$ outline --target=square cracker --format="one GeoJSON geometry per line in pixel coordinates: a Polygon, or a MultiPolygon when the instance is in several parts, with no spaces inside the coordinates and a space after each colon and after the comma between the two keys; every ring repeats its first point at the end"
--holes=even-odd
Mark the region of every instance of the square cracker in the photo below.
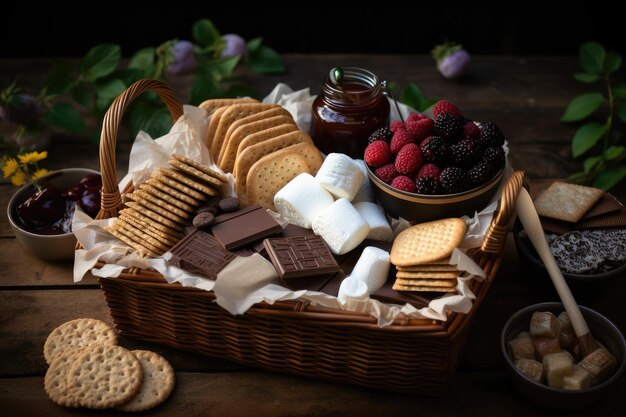
{"type": "Polygon", "coordinates": [[[452,280],[458,277],[459,274],[456,272],[416,272],[398,271],[396,275],[397,278],[408,279],[422,279],[445,280],[452,280]]]}
{"type": "Polygon", "coordinates": [[[390,255],[390,260],[392,264],[399,266],[412,266],[424,263],[430,263],[450,256],[452,252],[463,240],[467,227],[466,223],[462,220],[458,218],[449,218],[415,225],[405,230],[398,235],[394,241],[390,255]]]}
{"type": "Polygon", "coordinates": [[[251,98],[219,98],[217,99],[208,99],[201,103],[198,107],[199,107],[205,110],[210,114],[211,114],[219,108],[229,106],[234,104],[253,103],[258,103],[258,100],[251,98]]]}
{"type": "Polygon", "coordinates": [[[405,267],[398,266],[397,269],[398,271],[407,272],[459,272],[455,265],[446,265],[442,264],[440,265],[426,264],[424,265],[420,265],[405,267]]]}
{"type": "MultiPolygon", "coordinates": [[[[223,160],[228,147],[228,145],[232,138],[235,131],[241,127],[251,123],[260,121],[275,117],[282,116],[288,119],[285,123],[295,124],[291,115],[287,110],[282,107],[275,107],[252,114],[236,121],[231,124],[226,133],[222,147],[219,152],[216,162],[219,165],[223,160]]],[[[248,134],[257,131],[263,130],[263,127],[255,127],[256,130],[247,132],[248,134]]],[[[236,152],[238,144],[234,146],[233,152],[236,152]]],[[[272,127],[270,125],[264,128],[272,127]]]]}
{"type": "Polygon", "coordinates": [[[394,283],[392,289],[396,291],[422,292],[443,292],[445,293],[452,292],[456,289],[453,287],[438,287],[416,286],[408,286],[394,283]]]}
{"type": "Polygon", "coordinates": [[[265,156],[256,162],[249,171],[246,182],[246,188],[249,204],[258,204],[268,209],[276,210],[273,203],[274,195],[290,181],[298,175],[308,171],[307,161],[305,157],[298,153],[287,149],[284,149],[265,156]]]}
{"type": "Polygon", "coordinates": [[[280,107],[276,104],[252,103],[248,103],[246,104],[237,104],[229,106],[221,115],[220,120],[212,140],[210,150],[212,156],[215,160],[221,151],[228,130],[234,122],[247,116],[267,110],[280,107]]]}
{"type": "Polygon", "coordinates": [[[457,280],[430,280],[426,279],[422,280],[406,279],[399,278],[394,282],[399,285],[412,286],[431,287],[454,288],[457,284],[457,280]]]}
{"type": "Polygon", "coordinates": [[[558,181],[551,184],[534,202],[537,211],[540,216],[548,217],[573,223],[578,222],[585,214],[602,196],[605,192],[599,189],[580,185],[561,182],[558,181]]]}
{"type": "MultiPolygon", "coordinates": [[[[208,149],[210,150],[212,146],[212,142],[220,122],[222,114],[227,110],[228,106],[224,106],[226,107],[221,107],[216,109],[213,113],[209,122],[207,130],[207,134],[204,142],[208,149]]],[[[215,157],[212,153],[211,156],[215,159],[215,157]]]]}

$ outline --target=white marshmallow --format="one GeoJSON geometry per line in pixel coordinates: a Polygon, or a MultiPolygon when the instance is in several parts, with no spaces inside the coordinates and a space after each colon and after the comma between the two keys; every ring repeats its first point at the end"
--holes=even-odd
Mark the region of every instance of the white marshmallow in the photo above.
{"type": "Polygon", "coordinates": [[[365,181],[365,176],[358,164],[351,158],[344,154],[334,153],[330,153],[324,161],[315,178],[320,184],[336,198],[345,198],[351,201],[355,196],[365,181]]]}
{"type": "Polygon", "coordinates": [[[374,203],[376,201],[374,193],[368,175],[365,161],[361,159],[358,159],[354,161],[358,164],[365,176],[363,184],[355,196],[352,200],[353,205],[354,204],[365,201],[374,203]]]}
{"type": "Polygon", "coordinates": [[[367,237],[369,239],[381,241],[390,241],[393,237],[393,233],[384,211],[381,207],[374,203],[366,202],[360,202],[353,205],[361,215],[367,222],[370,227],[370,231],[367,237]]]}
{"type": "Polygon", "coordinates": [[[302,173],[293,179],[274,195],[274,204],[278,212],[291,223],[309,229],[311,228],[313,221],[323,210],[333,203],[334,200],[331,194],[324,189],[320,184],[315,181],[314,177],[307,173],[302,173]]]}
{"type": "Polygon", "coordinates": [[[365,220],[346,198],[341,198],[330,205],[321,212],[313,221],[312,226],[314,233],[322,237],[333,253],[338,255],[345,254],[359,245],[366,237],[369,231],[369,226],[365,220]]]}
{"type": "Polygon", "coordinates": [[[355,277],[346,277],[342,282],[339,289],[337,297],[342,304],[346,304],[349,299],[354,301],[355,300],[361,301],[368,298],[368,288],[365,282],[362,281],[355,277]]]}
{"type": "Polygon", "coordinates": [[[389,259],[390,255],[387,251],[371,246],[369,246],[364,249],[351,274],[350,277],[356,278],[364,282],[367,286],[368,294],[374,293],[386,284],[389,273],[390,263],[389,259]]]}

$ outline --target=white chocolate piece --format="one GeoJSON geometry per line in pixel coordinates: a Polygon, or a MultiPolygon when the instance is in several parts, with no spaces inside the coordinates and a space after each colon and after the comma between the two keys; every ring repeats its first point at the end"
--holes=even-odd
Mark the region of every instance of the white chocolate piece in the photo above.
{"type": "Polygon", "coordinates": [[[543,365],[539,362],[533,359],[522,358],[515,361],[515,365],[518,370],[523,374],[529,378],[537,382],[542,382],[544,375],[544,370],[543,365]]]}
{"type": "Polygon", "coordinates": [[[530,337],[519,337],[509,341],[509,348],[511,356],[514,362],[520,359],[535,359],[535,349],[532,341],[530,337]]]}
{"type": "Polygon", "coordinates": [[[358,279],[364,282],[367,286],[368,294],[372,294],[384,286],[388,279],[390,264],[388,252],[376,247],[369,246],[364,249],[355,266],[350,276],[358,279]]]}
{"type": "Polygon", "coordinates": [[[312,226],[314,233],[322,237],[333,253],[339,255],[347,253],[358,246],[366,237],[369,232],[369,225],[347,199],[341,198],[330,205],[319,214],[313,222],[312,226]]]}
{"type": "Polygon", "coordinates": [[[278,212],[291,223],[305,228],[310,229],[315,218],[334,201],[333,197],[308,173],[302,173],[294,178],[275,194],[274,199],[274,204],[278,212]]]}
{"type": "Polygon", "coordinates": [[[530,333],[532,337],[559,337],[560,323],[557,317],[553,313],[549,312],[534,312],[531,319],[530,328],[530,333]]]}
{"type": "Polygon", "coordinates": [[[543,358],[547,355],[559,352],[561,351],[560,343],[558,338],[554,337],[531,337],[536,353],[539,358],[543,358]]]}
{"type": "Polygon", "coordinates": [[[363,184],[351,202],[354,204],[362,202],[368,202],[375,203],[375,196],[368,175],[365,161],[361,159],[353,160],[358,164],[365,176],[363,184]]]}
{"type": "Polygon", "coordinates": [[[365,181],[365,175],[357,163],[351,158],[344,154],[334,153],[330,153],[326,158],[315,177],[319,184],[321,185],[336,198],[345,198],[350,201],[353,200],[359,190],[365,181]]]}
{"type": "Polygon", "coordinates": [[[368,288],[366,283],[356,277],[349,276],[343,280],[340,286],[337,297],[342,304],[346,304],[349,300],[360,301],[365,301],[368,297],[368,288]]]}
{"type": "Polygon", "coordinates": [[[367,222],[370,227],[370,231],[367,237],[368,239],[387,242],[393,239],[393,233],[384,211],[381,207],[374,203],[366,202],[360,202],[353,205],[361,215],[367,222]]]}
{"type": "Polygon", "coordinates": [[[591,386],[592,379],[592,375],[585,369],[578,365],[574,364],[571,369],[570,372],[565,375],[563,379],[563,389],[570,390],[580,390],[591,386]]]}
{"type": "Polygon", "coordinates": [[[573,364],[572,356],[565,351],[560,351],[562,352],[553,353],[546,355],[543,359],[543,364],[546,374],[547,381],[549,386],[557,388],[563,388],[565,375],[570,372],[573,364]]]}
{"type": "Polygon", "coordinates": [[[592,375],[593,383],[594,385],[600,383],[609,378],[612,373],[614,368],[617,364],[617,360],[606,348],[600,347],[585,357],[585,358],[578,364],[592,375]]]}

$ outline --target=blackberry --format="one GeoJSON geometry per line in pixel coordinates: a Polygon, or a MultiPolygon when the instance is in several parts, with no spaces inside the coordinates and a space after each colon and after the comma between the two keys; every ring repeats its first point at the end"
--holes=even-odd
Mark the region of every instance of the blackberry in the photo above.
{"type": "Polygon", "coordinates": [[[420,143],[420,147],[425,158],[426,162],[438,164],[442,164],[446,158],[446,152],[447,146],[443,138],[436,136],[430,136],[420,143]]]}
{"type": "Polygon", "coordinates": [[[453,116],[449,114],[443,113],[445,114],[439,114],[435,120],[434,124],[436,132],[448,142],[453,143],[457,141],[461,131],[462,131],[462,122],[453,116]]]}
{"type": "Polygon", "coordinates": [[[371,143],[378,140],[382,140],[386,142],[387,143],[389,143],[393,135],[393,132],[387,127],[382,127],[373,132],[370,136],[367,143],[371,143]]]}
{"type": "Polygon", "coordinates": [[[486,123],[481,123],[479,127],[480,131],[480,144],[483,149],[500,146],[504,145],[504,136],[501,130],[495,123],[491,122],[484,122],[486,123]]]}
{"type": "Polygon", "coordinates": [[[471,188],[474,188],[486,183],[495,175],[498,169],[494,163],[490,161],[481,161],[479,164],[471,168],[467,173],[467,179],[471,188]]]}
{"type": "Polygon", "coordinates": [[[460,192],[464,190],[466,186],[465,176],[465,172],[461,168],[457,167],[450,167],[443,169],[440,175],[440,180],[441,188],[444,193],[456,193],[460,192]]]}
{"type": "Polygon", "coordinates": [[[505,153],[503,147],[491,147],[486,149],[483,153],[481,158],[481,162],[491,162],[498,168],[504,167],[505,161],[505,153]]]}
{"type": "Polygon", "coordinates": [[[420,194],[424,194],[433,195],[439,193],[439,183],[434,177],[428,176],[424,176],[416,179],[416,193],[420,194]]]}
{"type": "Polygon", "coordinates": [[[448,148],[448,161],[451,165],[465,167],[472,166],[478,158],[478,146],[474,142],[464,139],[452,145],[448,148]]]}

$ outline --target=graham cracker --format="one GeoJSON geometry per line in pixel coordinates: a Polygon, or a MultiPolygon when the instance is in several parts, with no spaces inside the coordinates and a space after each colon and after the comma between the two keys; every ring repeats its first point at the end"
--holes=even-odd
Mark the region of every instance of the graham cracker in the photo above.
{"type": "Polygon", "coordinates": [[[126,203],[126,207],[132,208],[143,213],[148,217],[154,220],[175,230],[178,230],[188,224],[189,222],[184,219],[176,219],[176,217],[170,213],[164,213],[165,211],[161,209],[157,210],[148,207],[144,204],[140,204],[136,202],[131,201],[126,203]]]}
{"type": "Polygon", "coordinates": [[[322,154],[316,146],[311,142],[305,141],[307,142],[303,142],[289,146],[284,149],[288,149],[297,152],[305,157],[307,161],[308,173],[315,176],[319,170],[323,162],[322,154]]]}
{"type": "Polygon", "coordinates": [[[50,365],[55,358],[62,351],[73,348],[81,348],[96,344],[115,345],[117,342],[117,333],[107,324],[97,319],[85,318],[81,318],[69,321],[57,327],[50,333],[45,342],[43,351],[46,362],[50,365]]]}
{"type": "Polygon", "coordinates": [[[430,263],[450,256],[454,248],[458,247],[463,240],[467,227],[466,223],[462,220],[458,218],[449,218],[447,219],[439,220],[415,225],[410,227],[399,234],[394,241],[390,255],[390,260],[392,264],[399,266],[411,266],[423,263],[430,263]]]}
{"type": "Polygon", "coordinates": [[[208,99],[201,103],[198,107],[199,107],[205,110],[210,114],[217,110],[217,109],[235,104],[254,103],[258,103],[258,100],[251,98],[220,98],[216,99],[208,99]]]}
{"type": "Polygon", "coordinates": [[[170,247],[176,244],[179,239],[175,238],[170,235],[159,230],[155,228],[150,224],[136,219],[132,217],[125,215],[119,215],[119,219],[133,226],[138,229],[143,231],[149,235],[153,238],[170,247]]]}
{"type": "Polygon", "coordinates": [[[145,245],[140,242],[138,242],[134,239],[130,238],[123,233],[117,228],[110,226],[104,227],[105,232],[106,231],[137,251],[142,256],[148,256],[156,258],[160,256],[160,254],[150,249],[145,245]]]}
{"type": "Polygon", "coordinates": [[[407,267],[403,267],[399,266],[397,268],[398,271],[407,272],[459,272],[457,268],[453,265],[436,265],[429,264],[425,265],[419,265],[407,267]]]}
{"type": "MultiPolygon", "coordinates": [[[[157,175],[155,178],[151,178],[141,185],[140,189],[146,184],[163,193],[165,193],[192,206],[197,207],[201,205],[203,201],[206,201],[206,197],[198,193],[199,198],[190,195],[181,191],[178,187],[178,183],[170,180],[164,181],[163,179],[159,180],[157,175]]],[[[154,193],[152,189],[148,188],[147,190],[154,193]]]]}
{"type": "Polygon", "coordinates": [[[219,187],[224,184],[224,181],[220,181],[220,180],[197,169],[192,166],[175,159],[173,159],[167,162],[172,166],[190,176],[197,179],[209,184],[215,187],[219,187]]]}
{"type": "MultiPolygon", "coordinates": [[[[204,143],[210,151],[212,145],[215,134],[219,125],[222,114],[224,113],[229,106],[223,106],[225,107],[220,107],[215,110],[212,115],[207,129],[207,134],[204,143]]],[[[212,157],[215,158],[212,152],[211,154],[212,157]]]]}
{"type": "Polygon", "coordinates": [[[129,238],[139,242],[154,252],[161,254],[167,251],[172,245],[168,245],[153,237],[143,230],[137,228],[131,224],[119,219],[110,227],[117,229],[121,233],[125,234],[129,238]]]}
{"type": "Polygon", "coordinates": [[[183,201],[171,195],[161,191],[149,184],[144,183],[139,186],[139,190],[135,190],[135,194],[139,191],[152,196],[178,208],[183,211],[188,213],[194,212],[197,205],[193,205],[183,201]]]}
{"type": "MultiPolygon", "coordinates": [[[[178,187],[183,190],[180,185],[184,185],[190,189],[196,190],[200,195],[206,199],[207,198],[203,196],[216,196],[220,195],[220,191],[212,186],[206,185],[197,180],[190,176],[186,175],[181,171],[176,170],[167,168],[160,168],[159,170],[160,174],[173,180],[179,184],[178,187]]],[[[162,178],[157,175],[158,180],[162,178]]],[[[187,194],[187,189],[183,191],[187,194]]]]}
{"type": "Polygon", "coordinates": [[[186,223],[190,216],[187,212],[181,210],[163,201],[153,198],[149,194],[150,198],[145,198],[144,193],[139,190],[125,195],[126,198],[135,202],[165,217],[182,224],[186,223]],[[155,204],[154,200],[158,201],[155,204]]]}
{"type": "Polygon", "coordinates": [[[432,287],[449,288],[454,288],[457,284],[457,280],[433,280],[425,279],[421,280],[413,279],[405,279],[399,278],[394,282],[399,285],[410,286],[432,287]]]}
{"type": "Polygon", "coordinates": [[[410,286],[398,284],[394,284],[392,289],[396,291],[422,292],[441,292],[446,293],[455,291],[453,286],[452,288],[446,287],[437,287],[415,286],[410,286]]]}
{"type": "Polygon", "coordinates": [[[185,156],[177,154],[172,154],[173,158],[198,170],[217,179],[221,182],[224,183],[228,182],[228,178],[226,175],[211,168],[206,165],[185,156]]]}
{"type": "Polygon", "coordinates": [[[249,204],[257,204],[276,211],[273,203],[274,195],[290,181],[298,175],[308,170],[306,158],[298,153],[285,149],[280,151],[274,152],[258,160],[249,170],[246,181],[246,190],[249,204]]]}
{"type": "Polygon", "coordinates": [[[396,275],[397,278],[410,279],[425,279],[429,278],[433,279],[452,280],[458,277],[458,272],[416,272],[398,271],[396,275]]]}
{"type": "Polygon", "coordinates": [[[542,216],[575,223],[579,221],[604,194],[602,190],[595,188],[580,185],[561,182],[558,181],[551,184],[534,202],[538,214],[542,216]]]}
{"type": "Polygon", "coordinates": [[[174,238],[176,238],[180,236],[182,232],[180,226],[173,227],[160,223],[149,217],[143,214],[144,210],[138,211],[129,207],[124,209],[120,210],[119,215],[131,217],[146,224],[150,224],[153,228],[158,230],[174,238]]]}

